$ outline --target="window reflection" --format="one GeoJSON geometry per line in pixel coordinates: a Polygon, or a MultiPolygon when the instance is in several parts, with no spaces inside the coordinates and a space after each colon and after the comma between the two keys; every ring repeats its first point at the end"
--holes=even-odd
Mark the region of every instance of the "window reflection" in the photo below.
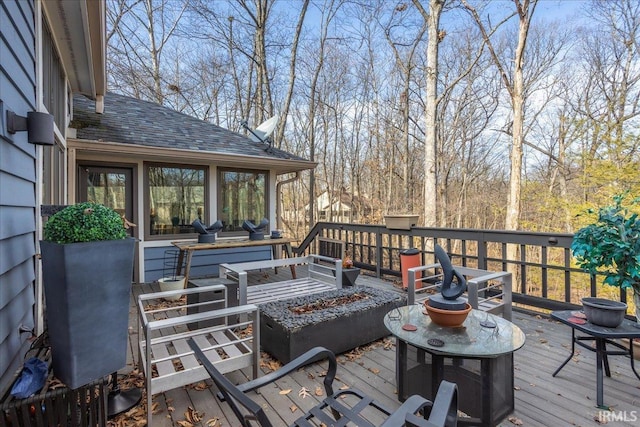
{"type": "Polygon", "coordinates": [[[190,224],[197,218],[206,222],[205,211],[205,169],[199,168],[150,166],[147,170],[149,187],[149,214],[150,234],[155,235],[180,234],[196,232],[190,224]]]}
{"type": "Polygon", "coordinates": [[[267,198],[266,191],[267,173],[263,171],[261,172],[252,172],[232,170],[221,170],[219,179],[220,191],[220,201],[218,218],[222,221],[224,226],[223,231],[231,232],[238,231],[242,231],[242,224],[246,219],[255,224],[259,223],[261,219],[267,216],[267,198]]]}

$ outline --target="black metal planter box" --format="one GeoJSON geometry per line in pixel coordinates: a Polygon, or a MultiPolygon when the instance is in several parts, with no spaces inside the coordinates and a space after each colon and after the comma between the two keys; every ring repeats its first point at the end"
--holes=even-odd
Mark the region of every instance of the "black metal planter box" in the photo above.
{"type": "Polygon", "coordinates": [[[41,242],[43,273],[46,307],[46,317],[52,353],[54,375],[72,389],[80,387],[126,366],[128,331],[129,299],[132,281],[135,239],[128,239],[68,244],[63,245],[50,242],[41,242]]]}
{"type": "Polygon", "coordinates": [[[312,295],[264,304],[260,306],[260,342],[263,350],[269,353],[281,362],[286,363],[315,346],[323,346],[338,354],[379,339],[389,334],[383,323],[383,316],[394,308],[406,304],[404,297],[394,292],[365,287],[355,287],[346,289],[324,292],[312,295]],[[321,301],[328,301],[359,292],[367,298],[343,305],[318,310],[304,314],[294,314],[290,308],[321,301]]]}
{"type": "MultiPolygon", "coordinates": [[[[71,426],[86,427],[107,426],[107,409],[108,381],[105,377],[72,391],[67,387],[47,388],[52,378],[51,363],[51,353],[49,347],[42,347],[35,356],[49,364],[49,377],[44,389],[29,398],[23,399],[17,399],[10,396],[11,384],[7,389],[0,401],[0,427],[55,426],[71,426]]],[[[18,378],[19,373],[14,380],[18,378]]]]}

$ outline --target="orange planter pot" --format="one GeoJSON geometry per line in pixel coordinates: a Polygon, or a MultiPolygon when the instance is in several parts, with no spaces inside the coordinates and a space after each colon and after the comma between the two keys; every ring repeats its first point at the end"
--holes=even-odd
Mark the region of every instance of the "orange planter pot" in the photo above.
{"type": "Polygon", "coordinates": [[[457,327],[463,324],[472,308],[467,302],[465,310],[444,310],[429,306],[429,300],[424,302],[424,306],[428,314],[433,322],[440,326],[447,327],[457,327]]]}

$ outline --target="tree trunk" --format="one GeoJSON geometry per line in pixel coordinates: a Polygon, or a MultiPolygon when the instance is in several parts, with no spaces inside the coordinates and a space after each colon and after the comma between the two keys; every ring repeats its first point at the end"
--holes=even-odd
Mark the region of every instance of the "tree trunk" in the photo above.
{"type": "Polygon", "coordinates": [[[427,22],[428,41],[427,50],[426,100],[425,107],[425,150],[424,171],[425,175],[423,224],[428,227],[436,226],[437,219],[437,185],[436,150],[436,139],[437,135],[436,128],[438,57],[439,31],[439,22],[444,3],[444,0],[429,0],[429,12],[427,22]]]}

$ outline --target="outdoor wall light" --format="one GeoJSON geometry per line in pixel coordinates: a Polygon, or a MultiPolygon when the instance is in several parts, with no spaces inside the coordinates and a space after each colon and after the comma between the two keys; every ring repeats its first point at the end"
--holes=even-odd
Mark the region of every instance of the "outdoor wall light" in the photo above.
{"type": "Polygon", "coordinates": [[[6,115],[7,123],[7,131],[11,134],[21,131],[27,131],[28,135],[28,142],[37,145],[54,145],[54,124],[53,115],[47,113],[32,111],[27,113],[27,117],[20,116],[11,111],[7,111],[6,115]]]}

